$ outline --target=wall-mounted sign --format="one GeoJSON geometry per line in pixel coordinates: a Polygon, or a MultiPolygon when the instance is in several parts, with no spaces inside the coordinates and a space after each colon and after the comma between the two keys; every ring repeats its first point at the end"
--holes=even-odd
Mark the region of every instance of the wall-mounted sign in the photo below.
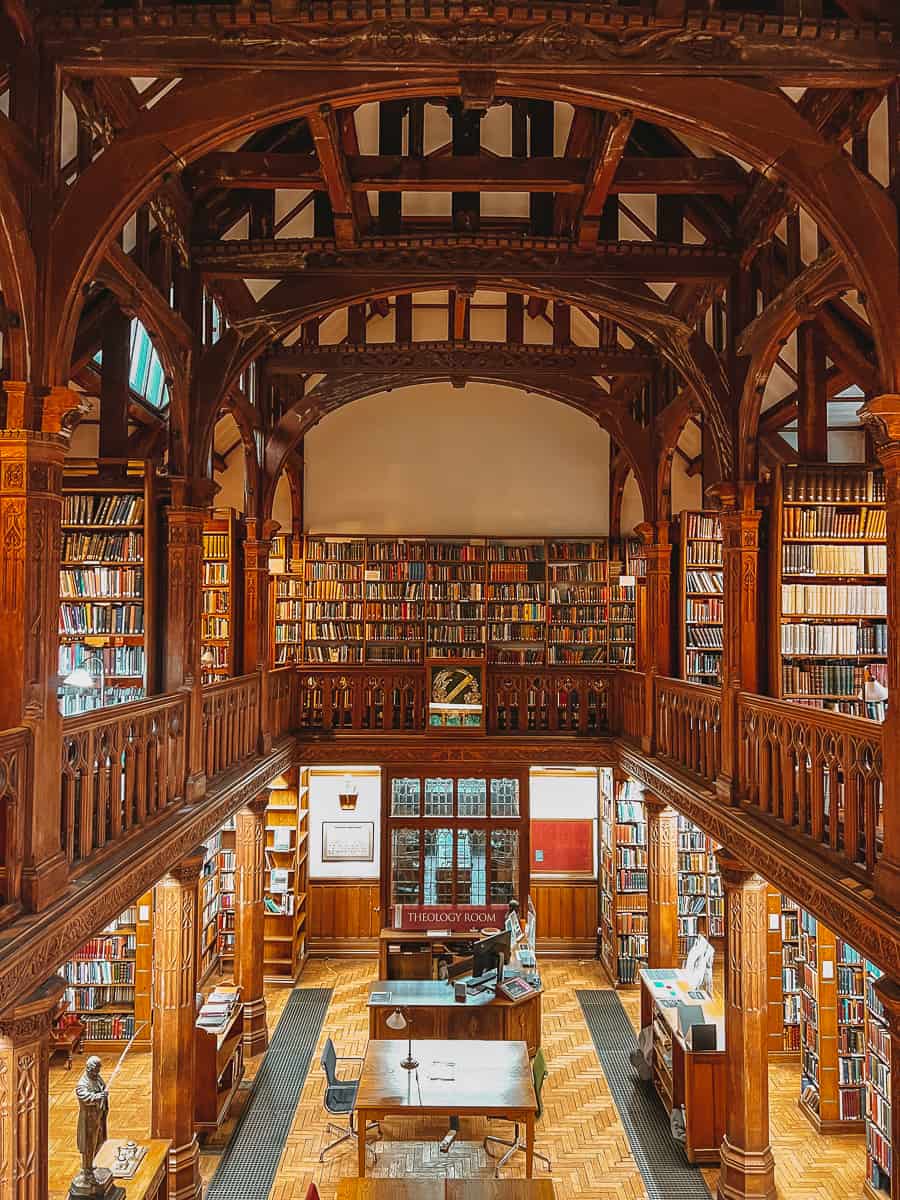
{"type": "Polygon", "coordinates": [[[322,822],[322,862],[372,862],[374,858],[374,839],[375,827],[374,822],[326,822],[322,822]]]}
{"type": "Polygon", "coordinates": [[[480,930],[484,928],[503,929],[508,911],[508,905],[406,905],[394,904],[393,909],[393,929],[414,931],[445,930],[449,932],[480,930]]]}

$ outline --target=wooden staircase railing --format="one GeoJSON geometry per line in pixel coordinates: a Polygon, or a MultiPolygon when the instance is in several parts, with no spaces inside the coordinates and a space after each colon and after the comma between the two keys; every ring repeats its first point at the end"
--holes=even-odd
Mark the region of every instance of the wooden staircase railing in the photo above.
{"type": "Polygon", "coordinates": [[[655,741],[657,754],[674,762],[698,775],[708,783],[714,783],[721,764],[721,689],[693,684],[667,677],[658,677],[655,681],[655,741]]]}

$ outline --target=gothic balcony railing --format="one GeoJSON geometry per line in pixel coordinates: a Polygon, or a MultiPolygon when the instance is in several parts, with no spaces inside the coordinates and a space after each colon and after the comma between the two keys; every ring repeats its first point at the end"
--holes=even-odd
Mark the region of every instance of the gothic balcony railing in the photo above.
{"type": "Polygon", "coordinates": [[[294,725],[298,676],[296,670],[290,665],[271,669],[268,676],[269,731],[273,737],[277,738],[291,731],[294,725]]]}
{"type": "Polygon", "coordinates": [[[382,731],[413,732],[425,729],[424,672],[420,669],[322,667],[297,669],[296,729],[304,732],[349,731],[382,731]]]}
{"type": "Polygon", "coordinates": [[[696,774],[708,783],[713,783],[721,766],[721,692],[719,688],[698,685],[667,677],[658,677],[655,681],[655,745],[659,755],[696,774]]]}
{"type": "Polygon", "coordinates": [[[31,732],[24,726],[0,733],[0,832],[4,853],[0,858],[0,920],[5,919],[21,898],[22,847],[26,812],[31,792],[32,747],[31,732]]]}
{"type": "Polygon", "coordinates": [[[883,727],[871,721],[805,707],[755,695],[741,694],[738,700],[740,792],[745,803],[835,853],[850,866],[870,877],[882,846],[883,766],[883,727]]]}
{"type": "Polygon", "coordinates": [[[256,753],[259,745],[261,712],[260,697],[260,674],[255,673],[215,683],[203,688],[202,719],[202,738],[205,774],[208,780],[236,766],[256,753]]]}
{"type": "Polygon", "coordinates": [[[60,843],[71,865],[79,864],[146,824],[183,799],[186,773],[186,755],[189,695],[182,693],[155,697],[127,705],[106,708],[64,719],[61,768],[60,843]]]}
{"type": "Polygon", "coordinates": [[[639,740],[647,733],[646,704],[647,699],[646,692],[647,685],[645,673],[637,671],[621,671],[617,674],[615,691],[616,697],[615,716],[613,722],[614,729],[622,735],[631,739],[639,740]]]}
{"type": "Polygon", "coordinates": [[[498,668],[488,670],[486,720],[488,733],[502,734],[560,733],[582,735],[609,733],[611,712],[614,708],[611,698],[616,676],[615,670],[571,670],[555,668],[498,668]]]}

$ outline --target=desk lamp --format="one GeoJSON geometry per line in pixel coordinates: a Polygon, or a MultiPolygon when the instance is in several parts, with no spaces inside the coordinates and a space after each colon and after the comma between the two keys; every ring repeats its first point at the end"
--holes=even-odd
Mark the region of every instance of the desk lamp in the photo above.
{"type": "Polygon", "coordinates": [[[92,664],[99,668],[100,707],[104,707],[105,699],[105,669],[102,655],[97,652],[89,652],[84,657],[82,663],[65,676],[62,681],[63,685],[86,691],[92,689],[97,681],[96,677],[92,676],[88,668],[92,664]]]}
{"type": "Polygon", "coordinates": [[[419,1065],[418,1060],[414,1059],[412,1054],[411,1031],[412,1020],[408,1013],[406,1015],[397,1007],[385,1021],[387,1027],[394,1031],[409,1030],[408,1053],[406,1058],[400,1062],[401,1067],[407,1070],[415,1070],[419,1065]]]}

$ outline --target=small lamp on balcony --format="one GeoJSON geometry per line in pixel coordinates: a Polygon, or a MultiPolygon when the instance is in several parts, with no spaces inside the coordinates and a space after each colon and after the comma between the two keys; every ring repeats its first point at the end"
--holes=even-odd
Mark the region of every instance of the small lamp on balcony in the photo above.
{"type": "Polygon", "coordinates": [[[86,654],[81,664],[77,666],[62,679],[62,685],[72,687],[83,691],[92,690],[99,681],[99,707],[103,707],[105,699],[105,669],[102,654],[95,652],[86,654]],[[89,665],[96,665],[99,677],[90,674],[89,665]]]}
{"type": "Polygon", "coordinates": [[[388,1028],[396,1032],[408,1029],[408,1050],[407,1057],[401,1061],[401,1067],[407,1070],[414,1070],[419,1066],[419,1062],[414,1058],[412,1053],[411,1030],[412,1021],[410,1015],[397,1008],[387,1017],[385,1023],[388,1028]]]}
{"type": "Polygon", "coordinates": [[[880,703],[886,701],[888,697],[888,689],[878,680],[872,677],[866,668],[866,676],[864,684],[864,698],[867,703],[880,703]]]}
{"type": "Polygon", "coordinates": [[[358,797],[358,786],[355,780],[349,774],[345,774],[342,784],[342,790],[338,793],[339,806],[342,811],[355,811],[357,807],[358,797]]]}

